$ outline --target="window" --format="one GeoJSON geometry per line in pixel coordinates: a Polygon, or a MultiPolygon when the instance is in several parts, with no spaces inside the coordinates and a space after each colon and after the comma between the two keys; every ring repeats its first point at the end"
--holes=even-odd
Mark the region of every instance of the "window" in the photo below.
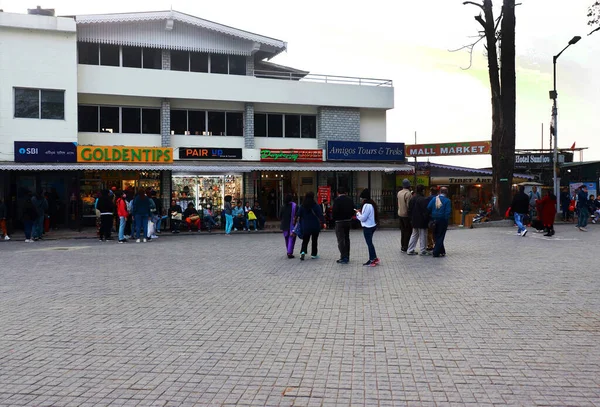
{"type": "Polygon", "coordinates": [[[122,133],[141,133],[141,112],[139,108],[133,108],[123,107],[121,110],[122,117],[121,121],[122,125],[122,133]]]}
{"type": "Polygon", "coordinates": [[[122,61],[123,67],[142,68],[142,48],[138,47],[122,46],[122,61]]]}
{"type": "Polygon", "coordinates": [[[302,131],[301,136],[303,138],[316,138],[317,118],[313,115],[303,115],[301,118],[301,127],[302,131]]]}
{"type": "Polygon", "coordinates": [[[14,118],[27,118],[64,120],[64,91],[60,90],[54,90],[19,88],[15,88],[15,109],[14,118]]]}
{"type": "Polygon", "coordinates": [[[80,105],[78,108],[78,132],[98,132],[99,130],[98,123],[99,125],[99,106],[91,106],[80,105]]]}
{"type": "Polygon", "coordinates": [[[162,51],[158,49],[150,48],[143,48],[143,68],[148,69],[162,69],[162,51]]]}
{"type": "Polygon", "coordinates": [[[186,133],[188,127],[187,120],[187,110],[170,110],[171,133],[176,134],[182,135],[186,133]]]}
{"type": "Polygon", "coordinates": [[[93,43],[79,42],[78,45],[78,63],[80,64],[99,65],[99,48],[98,44],[93,43]]]}
{"type": "Polygon", "coordinates": [[[208,112],[208,132],[212,135],[221,136],[225,136],[225,112],[208,112]]]}
{"type": "Polygon", "coordinates": [[[185,51],[171,51],[171,70],[180,71],[190,71],[189,56],[190,58],[189,52],[185,51]]]}
{"type": "Polygon", "coordinates": [[[142,108],[142,134],[161,134],[161,109],[142,108]]]}
{"type": "Polygon", "coordinates": [[[15,88],[15,118],[34,118],[39,119],[40,115],[39,100],[39,89],[33,89],[15,88]]]}
{"type": "Polygon", "coordinates": [[[285,138],[300,138],[300,115],[285,114],[285,138]]]}
{"type": "Polygon", "coordinates": [[[255,113],[254,118],[255,137],[275,137],[298,138],[316,138],[316,115],[278,114],[255,113]]]}
{"type": "Polygon", "coordinates": [[[192,52],[190,55],[190,70],[193,72],[205,72],[205,73],[209,72],[208,65],[209,67],[209,55],[205,53],[192,52]]]}
{"type": "Polygon", "coordinates": [[[41,119],[47,119],[64,120],[64,91],[46,90],[41,90],[41,119]]]}
{"type": "Polygon", "coordinates": [[[244,56],[235,56],[231,55],[233,56],[229,56],[229,74],[236,75],[246,75],[246,57],[244,56]]]}
{"type": "Polygon", "coordinates": [[[202,135],[206,130],[206,111],[188,111],[188,120],[189,118],[188,126],[189,134],[194,135],[202,135]]]}
{"type": "Polygon", "coordinates": [[[211,54],[211,66],[210,73],[228,74],[228,56],[220,54],[211,54]]]}
{"type": "Polygon", "coordinates": [[[100,106],[100,132],[116,133],[120,133],[119,116],[119,107],[108,107],[100,106]]]}
{"type": "Polygon", "coordinates": [[[267,137],[284,137],[283,130],[283,114],[268,114],[268,132],[267,137]]]}
{"type": "Polygon", "coordinates": [[[120,47],[116,45],[104,45],[103,43],[100,47],[100,65],[107,66],[120,66],[120,47]]]}
{"type": "Polygon", "coordinates": [[[228,136],[243,136],[244,129],[243,122],[243,113],[239,112],[226,112],[226,132],[228,136]]]}
{"type": "Polygon", "coordinates": [[[266,137],[267,135],[267,115],[265,114],[258,114],[258,113],[254,115],[254,133],[255,137],[266,137]]]}

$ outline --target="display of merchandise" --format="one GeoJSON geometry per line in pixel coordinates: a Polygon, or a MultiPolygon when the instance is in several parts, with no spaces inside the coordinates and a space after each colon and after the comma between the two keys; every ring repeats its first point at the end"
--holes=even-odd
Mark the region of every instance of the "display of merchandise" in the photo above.
{"type": "Polygon", "coordinates": [[[217,175],[215,176],[174,176],[172,182],[172,198],[185,210],[190,202],[193,202],[199,211],[210,205],[216,217],[220,214],[224,204],[224,196],[231,195],[236,199],[240,197],[241,192],[242,176],[223,176],[217,175]]]}

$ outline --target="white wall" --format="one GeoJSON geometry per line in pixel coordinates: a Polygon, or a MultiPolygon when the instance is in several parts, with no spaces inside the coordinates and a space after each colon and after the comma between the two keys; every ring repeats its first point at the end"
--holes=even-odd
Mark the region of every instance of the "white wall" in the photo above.
{"type": "Polygon", "coordinates": [[[144,107],[159,108],[161,107],[161,99],[159,98],[132,97],[126,96],[102,95],[80,94],[78,96],[78,104],[95,105],[122,106],[144,107]]]}
{"type": "Polygon", "coordinates": [[[309,139],[287,138],[275,138],[259,137],[255,137],[255,148],[258,149],[264,148],[279,149],[318,149],[317,139],[309,139]]]}
{"type": "Polygon", "coordinates": [[[386,110],[380,109],[360,109],[360,141],[382,142],[386,142],[386,110]]]}
{"type": "Polygon", "coordinates": [[[109,133],[82,132],[78,134],[78,141],[79,145],[110,146],[130,146],[153,147],[161,147],[161,135],[139,134],[109,133]]]}
{"type": "Polygon", "coordinates": [[[254,104],[254,113],[278,113],[301,114],[316,115],[318,112],[318,107],[316,106],[295,105],[289,104],[277,104],[258,103],[254,104]]]}
{"type": "Polygon", "coordinates": [[[6,13],[0,13],[0,153],[0,161],[14,161],[14,141],[44,141],[77,142],[77,74],[75,22],[71,19],[6,13]],[[65,90],[65,120],[59,120],[14,118],[14,87],[24,87],[57,90],[65,90]]]}
{"type": "MultiPolygon", "coordinates": [[[[379,171],[371,171],[371,190],[376,191],[380,191],[382,188],[382,182],[383,172],[379,171]]],[[[368,172],[364,171],[360,171],[362,172],[358,172],[356,189],[361,189],[368,188],[369,183],[368,182],[368,172]]]]}
{"type": "Polygon", "coordinates": [[[232,111],[237,111],[239,112],[244,111],[245,107],[243,102],[226,102],[222,101],[202,100],[176,99],[171,99],[171,109],[180,109],[203,110],[232,111]]]}

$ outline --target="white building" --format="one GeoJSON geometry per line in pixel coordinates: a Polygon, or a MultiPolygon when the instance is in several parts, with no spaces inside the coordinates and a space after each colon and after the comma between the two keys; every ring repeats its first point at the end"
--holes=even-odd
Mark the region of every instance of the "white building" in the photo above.
{"type": "Polygon", "coordinates": [[[300,197],[319,186],[344,187],[354,191],[368,186],[384,195],[395,188],[395,171],[409,171],[397,145],[347,144],[347,142],[386,142],[386,110],[393,108],[394,91],[391,81],[317,75],[267,62],[287,48],[286,42],[172,11],[58,17],[39,15],[41,10],[33,10],[33,14],[0,13],[0,194],[15,203],[28,191],[48,191],[54,188],[62,204],[59,217],[73,219],[93,214],[90,198],[101,188],[151,187],[161,192],[166,202],[170,196],[184,204],[191,200],[221,206],[223,196],[229,194],[241,199],[260,200],[272,213],[287,193],[300,197]],[[328,142],[337,141],[338,158],[351,146],[364,148],[354,152],[353,161],[326,159],[328,142]],[[76,202],[82,198],[83,208],[76,202]]]}

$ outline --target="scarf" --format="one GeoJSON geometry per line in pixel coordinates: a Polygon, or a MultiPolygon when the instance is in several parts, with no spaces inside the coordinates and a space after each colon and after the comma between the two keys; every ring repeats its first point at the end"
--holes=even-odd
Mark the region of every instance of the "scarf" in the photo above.
{"type": "Polygon", "coordinates": [[[439,209],[442,207],[442,202],[439,195],[437,197],[436,195],[436,200],[435,205],[436,209],[440,210],[439,209]]]}

